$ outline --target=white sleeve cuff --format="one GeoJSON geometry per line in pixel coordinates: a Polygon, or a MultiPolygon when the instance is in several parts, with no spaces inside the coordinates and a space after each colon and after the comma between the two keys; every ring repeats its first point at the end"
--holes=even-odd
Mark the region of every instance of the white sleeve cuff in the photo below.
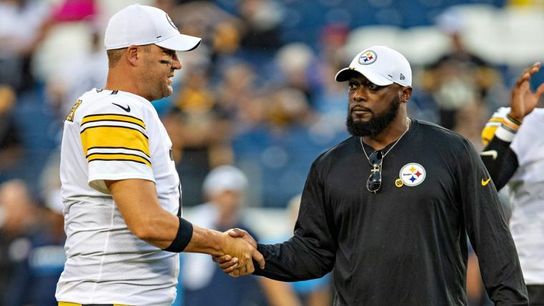
{"type": "Polygon", "coordinates": [[[502,125],[498,127],[496,133],[495,131],[495,136],[504,141],[508,142],[512,142],[515,135],[515,133],[505,128],[502,125]]]}

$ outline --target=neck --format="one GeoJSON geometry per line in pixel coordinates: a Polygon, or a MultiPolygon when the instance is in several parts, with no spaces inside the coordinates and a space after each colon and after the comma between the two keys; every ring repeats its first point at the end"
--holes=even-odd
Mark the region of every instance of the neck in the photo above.
{"type": "Polygon", "coordinates": [[[115,69],[111,69],[108,73],[107,80],[105,87],[105,89],[110,90],[116,90],[128,92],[138,95],[147,99],[147,98],[142,92],[138,84],[137,80],[133,78],[133,74],[123,71],[115,69]]]}
{"type": "Polygon", "coordinates": [[[406,115],[399,112],[399,114],[391,124],[378,134],[374,136],[363,136],[363,142],[370,146],[376,150],[381,150],[390,144],[398,140],[409,127],[411,121],[406,115]]]}

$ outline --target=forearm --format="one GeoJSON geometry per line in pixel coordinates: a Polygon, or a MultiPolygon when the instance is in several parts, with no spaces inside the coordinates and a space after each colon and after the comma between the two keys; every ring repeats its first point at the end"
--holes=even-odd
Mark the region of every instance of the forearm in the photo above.
{"type": "Polygon", "coordinates": [[[297,238],[293,237],[290,240],[280,244],[270,245],[259,244],[257,250],[263,254],[266,262],[266,266],[264,270],[256,269],[255,274],[282,281],[297,281],[318,278],[329,272],[334,264],[334,255],[327,250],[315,249],[311,249],[304,245],[300,240],[296,240],[297,238]]]}
{"type": "Polygon", "coordinates": [[[161,207],[157,198],[154,182],[136,179],[127,179],[129,180],[109,181],[106,183],[120,212],[129,230],[137,237],[153,245],[162,249],[167,248],[176,237],[180,222],[178,217],[170,213],[161,207]]]}
{"type": "Polygon", "coordinates": [[[214,230],[203,228],[193,224],[193,232],[192,237],[184,251],[186,252],[201,253],[209,254],[213,256],[221,256],[225,254],[222,247],[224,240],[223,233],[214,230]]]}
{"type": "Polygon", "coordinates": [[[510,147],[511,142],[514,136],[514,133],[498,130],[496,135],[484,149],[481,154],[481,157],[486,167],[490,174],[497,189],[498,190],[502,189],[508,182],[515,172],[518,167],[518,162],[517,157],[510,147]]]}

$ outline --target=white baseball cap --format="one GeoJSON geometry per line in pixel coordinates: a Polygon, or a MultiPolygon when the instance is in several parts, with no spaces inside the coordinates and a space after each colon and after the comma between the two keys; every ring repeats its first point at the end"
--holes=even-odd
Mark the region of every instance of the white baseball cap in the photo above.
{"type": "Polygon", "coordinates": [[[357,54],[353,59],[349,66],[340,70],[335,77],[336,81],[341,82],[349,80],[356,73],[360,73],[373,83],[379,86],[386,86],[395,83],[405,86],[412,86],[412,73],[410,65],[408,61],[402,54],[397,51],[385,46],[372,46],[357,54]]]}
{"type": "Polygon", "coordinates": [[[104,42],[106,50],[125,48],[132,45],[143,45],[154,44],[170,50],[183,51],[189,51],[194,49],[200,44],[201,38],[183,34],[181,34],[166,12],[160,9],[149,6],[134,4],[124,8],[111,17],[106,28],[104,42]]]}
{"type": "Polygon", "coordinates": [[[225,191],[231,191],[244,192],[248,184],[247,178],[243,172],[239,169],[233,166],[229,165],[223,165],[213,169],[206,177],[203,184],[203,190],[205,194],[211,195],[219,193],[225,191]]]}

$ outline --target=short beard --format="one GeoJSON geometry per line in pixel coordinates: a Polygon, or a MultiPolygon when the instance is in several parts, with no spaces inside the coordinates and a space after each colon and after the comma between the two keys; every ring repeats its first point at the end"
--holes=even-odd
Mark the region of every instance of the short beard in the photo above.
{"type": "Polygon", "coordinates": [[[390,108],[386,110],[386,112],[381,115],[374,117],[368,122],[354,122],[348,107],[348,114],[346,122],[347,130],[351,135],[360,137],[367,136],[376,136],[381,132],[394,120],[397,115],[400,104],[400,97],[395,97],[391,102],[390,108]]]}

